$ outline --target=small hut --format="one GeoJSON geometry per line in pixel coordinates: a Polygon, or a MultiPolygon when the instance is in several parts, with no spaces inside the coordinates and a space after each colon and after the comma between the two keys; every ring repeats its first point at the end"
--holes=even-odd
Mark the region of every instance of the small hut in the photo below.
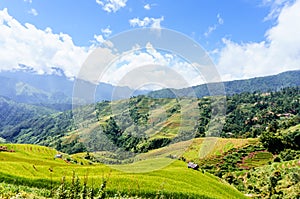
{"type": "Polygon", "coordinates": [[[56,153],[55,158],[60,158],[61,159],[62,158],[62,154],[57,154],[56,153]]]}
{"type": "Polygon", "coordinates": [[[199,169],[199,165],[196,164],[192,162],[189,162],[188,164],[188,168],[193,168],[191,169],[198,170],[199,169]]]}

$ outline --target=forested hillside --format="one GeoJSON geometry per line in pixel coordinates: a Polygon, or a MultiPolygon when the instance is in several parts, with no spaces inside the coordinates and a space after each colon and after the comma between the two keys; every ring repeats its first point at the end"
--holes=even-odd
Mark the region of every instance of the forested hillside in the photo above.
{"type": "MultiPolygon", "coordinates": [[[[236,187],[239,191],[257,198],[299,198],[299,185],[300,131],[300,87],[288,87],[278,91],[245,93],[230,95],[223,101],[223,97],[183,98],[151,98],[147,96],[139,96],[113,102],[105,101],[91,105],[79,107],[71,111],[53,113],[48,109],[16,103],[5,98],[1,98],[2,111],[9,120],[1,120],[3,127],[0,132],[1,142],[30,143],[49,146],[68,154],[75,154],[65,159],[69,164],[95,164],[104,163],[122,166],[128,168],[132,165],[141,164],[148,167],[147,160],[158,158],[168,161],[180,160],[186,162],[192,161],[198,164],[202,173],[211,173],[236,187]],[[204,136],[219,135],[225,139],[218,139],[210,152],[205,157],[200,156],[202,146],[206,144],[204,136]],[[219,108],[218,103],[225,104],[226,108],[224,117],[213,118],[219,108]],[[223,128],[214,128],[215,124],[223,128]]],[[[182,161],[179,170],[184,166],[182,161]]],[[[11,179],[5,175],[5,179],[11,179]]]]}
{"type": "Polygon", "coordinates": [[[5,97],[0,97],[0,132],[6,132],[10,129],[18,125],[24,121],[26,120],[26,121],[30,118],[41,117],[39,116],[45,115],[49,115],[56,112],[52,110],[47,108],[39,107],[37,106],[24,104],[15,102],[5,97]]]}
{"type": "MultiPolygon", "coordinates": [[[[82,107],[74,112],[68,111],[47,116],[30,117],[29,119],[19,123],[15,123],[11,128],[2,127],[1,136],[10,142],[27,143],[32,143],[53,146],[59,149],[70,153],[88,150],[92,151],[113,149],[115,147],[124,149],[125,151],[138,152],[145,152],[149,150],[162,147],[170,143],[180,141],[194,137],[204,137],[207,133],[211,121],[212,104],[216,99],[212,97],[208,97],[197,99],[193,99],[193,102],[188,99],[155,99],[144,96],[131,97],[131,99],[111,102],[106,101],[98,103],[94,106],[82,107]],[[192,113],[192,109],[197,109],[197,115],[187,115],[194,118],[198,123],[188,124],[193,120],[182,116],[187,112],[192,113]],[[76,144],[77,150],[71,150],[76,144]],[[85,145],[79,145],[83,140],[85,145]],[[110,144],[106,142],[109,140],[110,144]]],[[[291,87],[275,92],[260,92],[236,94],[228,96],[226,100],[227,107],[225,120],[222,130],[218,133],[223,137],[233,137],[238,138],[259,137],[267,128],[275,130],[278,129],[286,129],[300,123],[300,105],[299,101],[300,97],[300,92],[299,87],[291,87]]],[[[15,118],[21,117],[23,112],[15,112],[15,118]]]]}

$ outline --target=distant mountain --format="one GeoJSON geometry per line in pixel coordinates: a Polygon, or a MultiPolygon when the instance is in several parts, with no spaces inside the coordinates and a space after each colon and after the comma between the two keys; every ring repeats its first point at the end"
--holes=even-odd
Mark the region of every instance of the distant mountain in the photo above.
{"type": "MultiPolygon", "coordinates": [[[[225,94],[230,95],[237,94],[245,92],[258,92],[277,91],[283,88],[290,87],[300,86],[300,69],[295,71],[290,71],[281,73],[277,75],[267,76],[263,77],[259,77],[243,80],[228,81],[224,83],[225,94]]],[[[148,96],[156,98],[172,98],[181,97],[196,96],[200,98],[206,96],[210,96],[212,92],[208,91],[211,89],[216,93],[222,93],[222,91],[213,90],[221,87],[221,83],[211,83],[209,84],[205,84],[187,88],[179,89],[165,89],[149,92],[148,96]]]]}
{"type": "Polygon", "coordinates": [[[55,74],[45,74],[41,75],[34,72],[27,67],[23,70],[7,71],[0,71],[0,82],[1,86],[0,91],[0,95],[4,96],[17,102],[40,105],[57,109],[62,110],[70,109],[72,101],[74,86],[75,84],[77,89],[75,92],[83,92],[76,96],[86,98],[86,94],[90,95],[87,102],[90,103],[97,101],[122,99],[137,95],[149,93],[147,91],[139,90],[135,91],[127,87],[121,87],[115,86],[105,83],[101,83],[97,85],[81,80],[69,80],[63,73],[59,71],[55,74]]]}
{"type": "Polygon", "coordinates": [[[0,82],[1,86],[0,91],[0,95],[4,96],[13,100],[17,102],[19,102],[31,104],[41,104],[66,103],[69,101],[67,96],[64,93],[60,92],[48,92],[44,90],[42,90],[32,85],[22,81],[16,79],[0,76],[0,82]]]}
{"type": "Polygon", "coordinates": [[[239,80],[224,82],[224,84],[216,83],[205,84],[182,89],[164,89],[150,92],[141,90],[134,91],[128,87],[123,87],[115,86],[105,83],[101,83],[97,85],[91,83],[83,80],[71,80],[66,77],[62,71],[58,71],[54,74],[46,74],[40,75],[26,68],[26,70],[6,71],[0,71],[0,96],[3,96],[17,102],[42,106],[61,111],[71,109],[72,107],[72,102],[79,103],[92,103],[106,100],[110,101],[111,100],[126,99],[132,96],[145,95],[156,98],[167,98],[184,97],[196,95],[199,98],[220,93],[219,85],[224,86],[226,96],[229,95],[245,92],[252,92],[259,91],[263,92],[272,91],[276,91],[286,87],[300,86],[300,70],[294,71],[290,71],[271,76],[260,77],[244,80],[239,80]]]}
{"type": "Polygon", "coordinates": [[[44,92],[51,93],[63,93],[67,96],[71,96],[73,87],[73,81],[69,80],[63,73],[51,74],[52,75],[46,74],[41,75],[29,70],[16,70],[14,71],[2,71],[0,72],[0,76],[3,77],[9,78],[29,85],[39,90],[46,91],[44,92]]]}

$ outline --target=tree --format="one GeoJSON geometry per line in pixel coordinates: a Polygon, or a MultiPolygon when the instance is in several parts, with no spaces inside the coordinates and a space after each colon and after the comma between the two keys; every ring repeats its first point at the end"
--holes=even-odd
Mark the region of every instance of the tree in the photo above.
{"type": "Polygon", "coordinates": [[[276,134],[272,132],[266,131],[268,132],[263,132],[260,137],[260,142],[262,143],[264,147],[268,149],[268,151],[269,151],[274,154],[277,154],[284,149],[284,145],[282,141],[282,137],[281,136],[276,134]]]}
{"type": "Polygon", "coordinates": [[[271,197],[273,195],[276,194],[276,187],[278,183],[278,181],[282,179],[280,171],[276,171],[270,176],[269,181],[269,191],[271,197]]]}

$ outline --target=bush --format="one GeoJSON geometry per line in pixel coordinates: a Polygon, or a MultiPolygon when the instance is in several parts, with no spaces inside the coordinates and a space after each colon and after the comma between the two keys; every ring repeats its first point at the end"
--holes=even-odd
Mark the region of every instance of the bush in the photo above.
{"type": "Polygon", "coordinates": [[[281,162],[281,158],[278,156],[276,156],[273,161],[276,162],[281,162]]]}
{"type": "Polygon", "coordinates": [[[298,159],[300,158],[300,151],[298,151],[290,149],[285,149],[285,150],[280,152],[279,156],[282,161],[288,161],[298,159]]]}

